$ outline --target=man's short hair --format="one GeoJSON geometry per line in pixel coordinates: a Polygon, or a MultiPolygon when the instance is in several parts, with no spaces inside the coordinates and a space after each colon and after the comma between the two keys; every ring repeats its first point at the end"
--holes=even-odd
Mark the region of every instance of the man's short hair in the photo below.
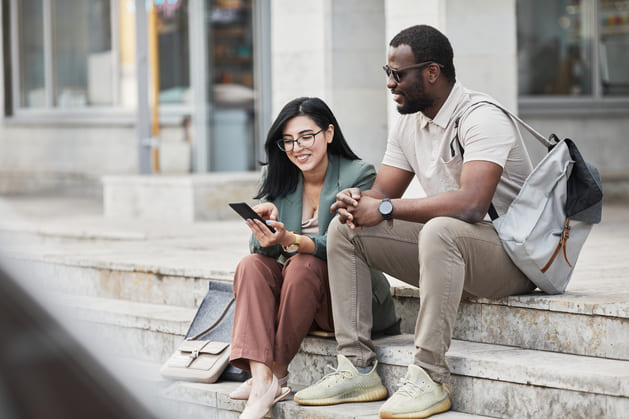
{"type": "Polygon", "coordinates": [[[417,25],[405,29],[398,33],[391,41],[389,45],[392,47],[397,47],[402,44],[409,45],[415,58],[416,63],[427,61],[433,61],[443,65],[442,72],[448,81],[454,83],[456,79],[453,61],[453,49],[447,37],[437,29],[428,25],[417,25]]]}

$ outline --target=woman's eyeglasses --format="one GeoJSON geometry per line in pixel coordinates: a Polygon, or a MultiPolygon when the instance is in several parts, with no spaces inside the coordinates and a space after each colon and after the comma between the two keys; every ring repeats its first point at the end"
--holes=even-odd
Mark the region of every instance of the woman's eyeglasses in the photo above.
{"type": "Polygon", "coordinates": [[[421,68],[431,64],[435,64],[442,68],[444,67],[444,65],[437,63],[433,61],[428,61],[420,63],[411,65],[397,69],[393,69],[386,65],[383,66],[383,70],[385,71],[387,78],[392,76],[396,83],[400,83],[402,75],[401,77],[400,73],[404,71],[415,68],[421,68]]]}
{"type": "Polygon", "coordinates": [[[323,131],[322,129],[315,133],[305,134],[301,136],[294,140],[286,138],[281,139],[276,142],[277,146],[284,152],[289,152],[293,150],[295,142],[301,147],[304,148],[309,148],[313,146],[315,141],[315,136],[323,131]]]}

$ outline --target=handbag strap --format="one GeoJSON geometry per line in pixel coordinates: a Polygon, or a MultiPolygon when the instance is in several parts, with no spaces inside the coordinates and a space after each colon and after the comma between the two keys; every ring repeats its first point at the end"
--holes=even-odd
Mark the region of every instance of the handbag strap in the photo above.
{"type": "Polygon", "coordinates": [[[191,337],[186,339],[187,340],[195,340],[214,329],[220,322],[224,319],[232,305],[235,301],[235,298],[232,298],[220,316],[214,323],[204,330],[197,334],[191,337]]]}

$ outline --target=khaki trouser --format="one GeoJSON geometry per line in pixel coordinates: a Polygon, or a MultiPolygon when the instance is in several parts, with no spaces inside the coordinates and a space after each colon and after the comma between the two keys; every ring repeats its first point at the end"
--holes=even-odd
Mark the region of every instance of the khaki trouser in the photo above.
{"type": "Polygon", "coordinates": [[[374,346],[370,336],[372,321],[370,276],[368,268],[373,267],[420,289],[420,307],[415,330],[415,363],[425,369],[436,382],[449,383],[450,373],[444,357],[451,341],[453,326],[461,298],[463,294],[494,298],[529,292],[536,288],[513,263],[503,249],[493,225],[488,222],[472,224],[448,217],[437,217],[424,224],[395,220],[391,228],[386,221],[372,227],[353,230],[338,222],[338,217],[329,225],[327,250],[329,277],[338,351],[358,366],[369,366],[375,358],[374,346]]]}
{"type": "Polygon", "coordinates": [[[326,262],[312,255],[299,254],[292,257],[282,266],[273,258],[256,254],[250,254],[241,260],[236,269],[233,286],[235,305],[232,344],[230,362],[238,368],[249,371],[249,360],[261,362],[271,368],[274,362],[288,365],[296,354],[303,339],[314,326],[327,331],[333,331],[334,327],[332,319],[326,262]]]}

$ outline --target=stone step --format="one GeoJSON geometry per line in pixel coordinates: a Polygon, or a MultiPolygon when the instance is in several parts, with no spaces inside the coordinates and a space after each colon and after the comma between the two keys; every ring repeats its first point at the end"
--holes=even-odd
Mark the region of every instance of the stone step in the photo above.
{"type": "MultiPolygon", "coordinates": [[[[629,361],[607,359],[523,349],[506,346],[462,341],[454,339],[446,357],[453,373],[454,391],[452,395],[455,410],[472,414],[503,417],[534,417],[543,411],[546,417],[562,417],[567,412],[588,412],[589,417],[620,417],[629,405],[629,361]]],[[[56,301],[80,319],[98,339],[106,340],[113,354],[156,363],[164,362],[182,339],[194,313],[194,309],[89,297],[57,296],[56,301]]],[[[297,389],[313,383],[326,373],[325,364],[335,365],[335,340],[307,337],[303,343],[300,351],[291,364],[291,386],[297,389]]],[[[407,365],[412,362],[414,347],[411,334],[376,339],[380,375],[390,392],[395,390],[397,382],[405,373],[407,365]]]]}
{"type": "Polygon", "coordinates": [[[183,339],[196,312],[194,308],[127,301],[127,300],[49,293],[47,300],[52,307],[62,312],[67,324],[88,340],[102,342],[95,347],[107,347],[112,356],[127,358],[134,360],[152,363],[162,363],[168,358],[183,339]]]}
{"type": "MultiPolygon", "coordinates": [[[[105,219],[101,217],[75,215],[63,218],[42,218],[36,224],[10,215],[0,219],[0,242],[12,257],[21,261],[21,268],[43,288],[71,294],[195,308],[206,294],[209,280],[231,281],[236,264],[248,251],[249,231],[242,221],[186,223],[159,223],[142,220],[105,219]]],[[[626,343],[629,339],[629,293],[626,260],[621,249],[626,248],[623,231],[627,231],[626,207],[606,208],[606,223],[596,226],[584,247],[567,292],[562,295],[533,294],[496,300],[468,299],[461,304],[453,336],[457,339],[616,359],[629,359],[626,343]]],[[[404,332],[413,332],[419,301],[417,288],[395,285],[394,290],[396,306],[403,319],[402,328],[404,332]]],[[[35,211],[34,202],[27,212],[35,211]]]]}
{"type": "MultiPolygon", "coordinates": [[[[245,407],[245,402],[230,399],[228,394],[240,384],[229,382],[210,384],[204,384],[181,382],[176,382],[162,391],[162,396],[176,403],[169,407],[176,413],[176,417],[206,417],[237,418],[239,412],[245,407]]],[[[288,399],[277,403],[265,417],[270,418],[303,419],[323,418],[334,419],[378,419],[378,410],[383,402],[354,403],[331,406],[301,406],[294,402],[291,395],[288,399]]],[[[437,417],[441,419],[475,419],[486,418],[486,416],[473,415],[450,410],[437,417]]]]}
{"type": "MultiPolygon", "coordinates": [[[[548,295],[537,293],[494,300],[479,298],[467,298],[460,305],[453,335],[456,339],[513,346],[532,349],[608,358],[629,360],[626,344],[629,340],[629,302],[601,299],[596,295],[589,299],[586,293],[568,293],[561,295],[548,295]]],[[[140,302],[196,308],[205,295],[211,280],[231,282],[236,261],[232,265],[225,262],[228,257],[215,250],[212,258],[203,266],[198,261],[189,263],[177,259],[177,250],[165,251],[159,263],[143,264],[143,259],[131,248],[123,256],[109,252],[95,252],[86,256],[77,249],[78,254],[60,255],[49,253],[42,255],[22,255],[25,267],[35,276],[45,278],[46,288],[76,295],[96,296],[140,302]]],[[[418,288],[406,286],[392,287],[397,313],[402,317],[402,332],[412,334],[419,308],[418,288]]],[[[160,256],[157,251],[152,256],[160,256]]]]}
{"type": "MultiPolygon", "coordinates": [[[[558,296],[547,295],[540,292],[533,294],[509,297],[501,299],[469,298],[462,301],[459,308],[452,336],[459,340],[514,346],[526,349],[532,349],[615,359],[629,360],[629,308],[626,303],[602,302],[598,304],[584,304],[582,295],[565,294],[558,296]]],[[[396,310],[402,318],[401,328],[404,333],[413,333],[420,303],[417,288],[397,287],[393,290],[396,310]]]]}
{"type": "MultiPolygon", "coordinates": [[[[447,355],[447,361],[453,374],[453,391],[451,397],[454,410],[472,414],[496,417],[587,417],[624,418],[629,404],[629,361],[613,360],[515,348],[504,346],[453,340],[447,355]]],[[[314,382],[326,373],[325,364],[336,365],[336,345],[334,341],[316,338],[307,338],[290,367],[291,379],[297,387],[314,382]]],[[[376,340],[376,346],[379,363],[379,372],[390,393],[406,372],[406,366],[412,362],[414,347],[411,334],[376,340]]]]}
{"type": "MultiPolygon", "coordinates": [[[[135,389],[133,393],[155,412],[157,417],[166,419],[187,417],[232,418],[236,419],[246,403],[230,399],[228,394],[240,384],[236,382],[220,382],[212,384],[203,384],[187,382],[175,382],[163,379],[158,372],[162,364],[145,361],[139,361],[127,358],[113,358],[107,364],[120,379],[128,386],[135,389]]],[[[294,392],[285,400],[278,404],[266,417],[273,418],[311,418],[316,417],[333,419],[376,418],[380,403],[360,403],[323,407],[303,407],[292,401],[294,392]]],[[[446,419],[480,419],[486,417],[450,411],[439,417],[446,419]]]]}
{"type": "Polygon", "coordinates": [[[242,221],[228,221],[166,226],[158,228],[152,223],[129,220],[111,224],[100,222],[87,227],[91,218],[79,220],[76,227],[49,224],[36,226],[12,221],[10,226],[0,222],[0,244],[4,244],[3,248],[20,266],[20,270],[35,281],[42,282],[47,289],[73,294],[125,299],[134,301],[181,306],[197,307],[206,294],[210,280],[232,281],[235,267],[240,259],[248,253],[248,229],[242,221]]]}

